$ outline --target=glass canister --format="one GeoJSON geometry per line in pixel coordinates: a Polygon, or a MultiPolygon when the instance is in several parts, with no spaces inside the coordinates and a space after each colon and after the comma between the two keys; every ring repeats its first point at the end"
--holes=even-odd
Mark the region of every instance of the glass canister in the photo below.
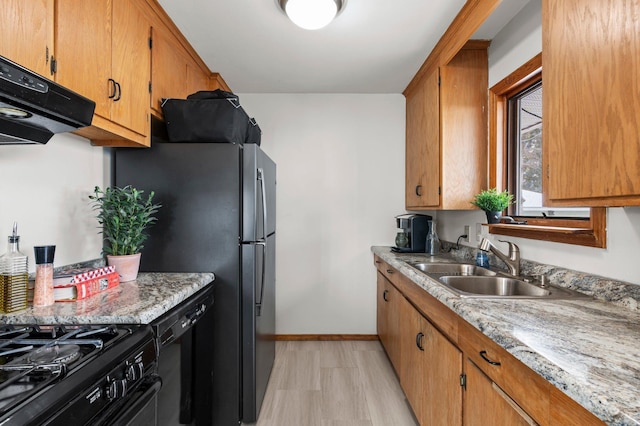
{"type": "Polygon", "coordinates": [[[8,237],[8,248],[6,253],[0,257],[0,309],[4,312],[9,313],[27,308],[28,277],[28,257],[19,251],[19,242],[20,238],[17,234],[17,223],[13,224],[13,234],[8,237]]]}
{"type": "Polygon", "coordinates": [[[430,255],[438,255],[440,252],[440,241],[437,234],[436,229],[436,222],[437,221],[433,220],[428,221],[429,225],[429,229],[426,238],[425,245],[426,253],[430,255]]]}
{"type": "Polygon", "coordinates": [[[52,305],[55,301],[53,291],[53,265],[55,250],[55,245],[50,245],[48,246],[35,246],[34,250],[36,266],[36,275],[34,292],[33,305],[35,307],[40,307],[52,305]]]}

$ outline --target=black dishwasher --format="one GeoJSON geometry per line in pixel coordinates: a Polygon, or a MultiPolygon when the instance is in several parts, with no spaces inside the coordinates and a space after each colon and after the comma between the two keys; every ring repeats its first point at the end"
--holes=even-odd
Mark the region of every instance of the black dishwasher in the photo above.
{"type": "Polygon", "coordinates": [[[206,339],[206,333],[193,333],[197,326],[206,327],[212,314],[209,309],[213,304],[214,300],[213,285],[210,285],[168,312],[152,323],[158,345],[158,374],[162,380],[162,388],[158,394],[157,407],[158,425],[211,425],[211,400],[213,381],[212,364],[205,355],[208,342],[199,342],[198,337],[202,340],[206,339]]]}

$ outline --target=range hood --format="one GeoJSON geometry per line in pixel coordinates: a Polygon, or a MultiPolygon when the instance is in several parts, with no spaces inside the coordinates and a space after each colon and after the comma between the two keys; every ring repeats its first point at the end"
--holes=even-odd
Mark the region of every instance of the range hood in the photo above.
{"type": "Polygon", "coordinates": [[[94,102],[5,58],[0,55],[0,144],[20,144],[47,143],[54,134],[72,131],[90,125],[92,120],[95,106],[94,102]]]}

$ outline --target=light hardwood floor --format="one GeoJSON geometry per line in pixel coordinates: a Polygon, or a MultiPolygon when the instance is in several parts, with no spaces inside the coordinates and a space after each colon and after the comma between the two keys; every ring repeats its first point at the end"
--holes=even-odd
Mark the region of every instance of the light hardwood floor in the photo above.
{"type": "Polygon", "coordinates": [[[255,426],[417,426],[394,372],[387,357],[378,341],[278,341],[276,345],[276,358],[259,418],[255,426]]]}

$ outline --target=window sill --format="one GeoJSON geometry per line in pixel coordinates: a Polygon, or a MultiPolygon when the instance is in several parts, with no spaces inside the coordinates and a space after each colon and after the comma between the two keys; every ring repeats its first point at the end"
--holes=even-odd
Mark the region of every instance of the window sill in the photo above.
{"type": "MultiPolygon", "coordinates": [[[[600,224],[595,223],[599,226],[587,227],[567,227],[540,225],[493,224],[488,225],[489,233],[494,234],[563,243],[600,248],[606,248],[606,230],[604,223],[600,224]]],[[[592,221],[586,221],[585,225],[593,225],[592,221]]]]}

